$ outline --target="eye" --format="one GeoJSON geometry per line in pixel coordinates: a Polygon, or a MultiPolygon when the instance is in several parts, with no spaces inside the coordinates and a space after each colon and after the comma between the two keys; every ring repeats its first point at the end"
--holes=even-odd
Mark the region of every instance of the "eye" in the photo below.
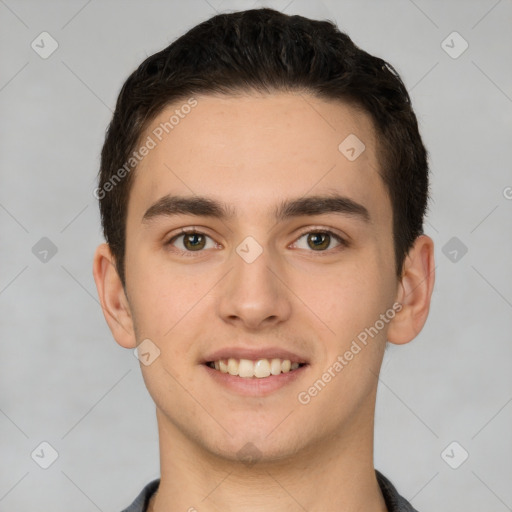
{"type": "Polygon", "coordinates": [[[191,252],[199,252],[205,249],[217,248],[217,244],[207,235],[198,231],[192,230],[182,230],[182,233],[173,237],[165,244],[173,246],[180,252],[184,253],[191,252]]]}
{"type": "Polygon", "coordinates": [[[332,249],[332,241],[338,242],[336,247],[348,245],[345,240],[338,235],[328,230],[319,230],[317,231],[310,231],[305,233],[298,238],[294,245],[301,249],[312,249],[316,252],[324,252],[328,249],[332,249]],[[305,242],[299,242],[304,238],[305,242]]]}

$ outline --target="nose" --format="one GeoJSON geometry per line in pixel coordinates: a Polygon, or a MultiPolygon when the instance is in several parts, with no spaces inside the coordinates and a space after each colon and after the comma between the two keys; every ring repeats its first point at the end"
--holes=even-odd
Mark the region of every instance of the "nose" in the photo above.
{"type": "Polygon", "coordinates": [[[271,255],[265,249],[254,261],[246,260],[234,251],[232,258],[233,268],[222,281],[219,291],[220,295],[217,304],[217,314],[226,322],[250,330],[256,330],[277,325],[287,320],[291,313],[290,290],[286,287],[284,273],[276,261],[271,261],[271,255]]]}

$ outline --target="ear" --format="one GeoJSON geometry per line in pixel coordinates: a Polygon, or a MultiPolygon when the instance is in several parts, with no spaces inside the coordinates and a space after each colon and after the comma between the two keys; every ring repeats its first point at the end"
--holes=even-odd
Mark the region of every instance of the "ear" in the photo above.
{"type": "Polygon", "coordinates": [[[395,344],[404,344],[409,342],[419,334],[425,323],[428,316],[435,279],[434,246],[433,240],[425,235],[420,235],[415,241],[405,260],[396,300],[402,305],[402,309],[396,313],[388,328],[388,341],[395,344]]]}
{"type": "Polygon", "coordinates": [[[136,348],[136,339],[130,307],[115,264],[115,259],[112,254],[108,244],[104,243],[97,247],[94,255],[93,268],[93,274],[97,289],[101,306],[107,323],[117,343],[124,348],[136,348]]]}

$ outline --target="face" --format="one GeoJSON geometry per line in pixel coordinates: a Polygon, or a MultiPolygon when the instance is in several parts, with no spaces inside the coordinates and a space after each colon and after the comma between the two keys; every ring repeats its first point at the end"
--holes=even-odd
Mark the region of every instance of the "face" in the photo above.
{"type": "Polygon", "coordinates": [[[138,166],[129,200],[126,245],[126,293],[137,344],[149,338],[153,353],[161,352],[150,365],[140,365],[148,389],[156,404],[159,418],[169,436],[184,437],[209,453],[236,459],[247,442],[260,457],[274,459],[304,453],[333,436],[373,433],[373,407],[378,374],[398,288],[394,264],[391,204],[380,174],[375,134],[369,117],[348,105],[298,94],[284,93],[261,96],[196,96],[197,104],[166,133],[159,129],[181,105],[173,105],[161,113],[140,140],[151,137],[156,144],[138,166]]]}

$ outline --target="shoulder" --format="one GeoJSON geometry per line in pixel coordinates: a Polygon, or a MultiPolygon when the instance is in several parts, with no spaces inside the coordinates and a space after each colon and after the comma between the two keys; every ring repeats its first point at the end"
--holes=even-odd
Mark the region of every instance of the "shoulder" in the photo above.
{"type": "Polygon", "coordinates": [[[122,512],[146,512],[149,501],[151,497],[156,491],[160,483],[160,479],[156,479],[146,485],[131,505],[123,510],[122,512]]]}
{"type": "Polygon", "coordinates": [[[399,495],[392,483],[382,474],[376,470],[376,474],[378,482],[389,512],[418,512],[406,499],[399,495]]]}

